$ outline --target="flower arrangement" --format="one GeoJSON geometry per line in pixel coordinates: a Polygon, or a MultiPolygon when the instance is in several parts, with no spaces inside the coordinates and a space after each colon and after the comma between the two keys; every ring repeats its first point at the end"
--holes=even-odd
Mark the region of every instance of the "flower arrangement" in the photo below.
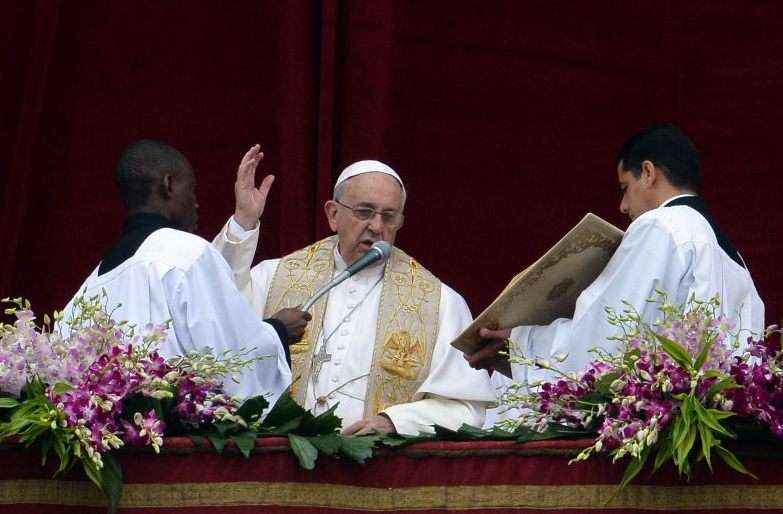
{"type": "Polygon", "coordinates": [[[59,474],[80,461],[88,477],[105,492],[116,508],[120,470],[109,452],[127,445],[149,446],[159,453],[168,422],[196,430],[221,421],[247,427],[247,421],[238,414],[238,401],[221,392],[223,377],[236,372],[252,361],[242,352],[214,356],[210,351],[190,354],[166,361],[155,348],[166,338],[167,325],[141,327],[137,334],[136,328],[112,319],[105,306],[106,297],[76,299],[73,318],[64,321],[62,313],[55,313],[56,328],[52,328],[51,319],[45,315],[43,328],[37,328],[29,303],[21,299],[5,300],[13,304],[4,312],[15,317],[14,323],[0,325],[0,405],[5,415],[0,424],[0,439],[15,437],[24,445],[40,444],[44,460],[53,451],[59,459],[59,474]]]}
{"type": "Polygon", "coordinates": [[[259,436],[288,436],[293,452],[303,467],[313,469],[319,452],[363,462],[371,456],[378,441],[388,445],[403,444],[406,440],[378,436],[346,437],[337,433],[342,423],[332,409],[316,417],[295,403],[288,394],[283,394],[262,420],[262,414],[269,405],[262,395],[241,402],[222,391],[224,381],[254,361],[246,350],[214,355],[210,350],[164,359],[156,349],[167,337],[168,325],[137,327],[113,320],[104,296],[76,298],[72,315],[66,320],[62,313],[44,317],[42,326],[37,326],[29,303],[19,298],[3,300],[11,305],[5,312],[14,322],[0,325],[0,440],[12,438],[24,445],[40,447],[44,463],[53,452],[59,460],[58,475],[80,462],[87,476],[106,494],[110,513],[117,509],[122,490],[122,473],[113,451],[132,445],[149,447],[159,453],[165,436],[182,435],[208,439],[219,453],[230,441],[248,458],[259,436]]]}
{"type": "MultiPolygon", "coordinates": [[[[646,324],[630,306],[620,313],[607,308],[607,321],[618,328],[617,344],[620,350],[613,354],[593,348],[595,359],[580,373],[560,372],[558,364],[512,354],[511,361],[548,370],[552,380],[529,385],[513,384],[505,394],[503,404],[523,411],[519,418],[500,422],[505,430],[565,433],[579,431],[594,434],[594,442],[571,462],[584,460],[597,453],[609,454],[616,461],[625,457],[630,459],[619,488],[628,484],[654,455],[653,472],[669,461],[673,461],[681,475],[689,476],[696,461],[703,459],[711,470],[715,454],[736,471],[753,476],[724,444],[737,436],[730,426],[733,417],[752,418],[779,437],[783,437],[783,355],[779,346],[748,337],[746,348],[740,344],[741,334],[732,333],[733,325],[725,316],[719,315],[719,300],[700,301],[692,298],[683,305],[671,304],[663,293],[659,294],[660,320],[646,324]]],[[[555,361],[564,362],[566,355],[558,355],[555,361]]]]}

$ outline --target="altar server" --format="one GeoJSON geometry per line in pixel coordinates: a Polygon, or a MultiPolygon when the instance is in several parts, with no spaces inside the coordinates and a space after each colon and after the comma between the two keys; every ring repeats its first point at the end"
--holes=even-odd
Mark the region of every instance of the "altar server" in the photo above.
{"type": "MultiPolygon", "coordinates": [[[[481,427],[487,404],[496,399],[485,371],[473,371],[449,343],[472,319],[464,299],[405,252],[395,247],[388,262],[371,266],[336,287],[313,307],[313,319],[302,341],[292,347],[295,398],[301,405],[318,413],[338,404],[336,412],[346,423],[344,433],[393,432],[412,434],[432,431],[435,423],[455,430],[465,423],[481,427]]],[[[335,184],[333,198],[325,203],[325,211],[330,227],[336,234],[284,257],[265,261],[250,269],[259,236],[259,220],[264,208],[254,184],[255,170],[263,155],[256,145],[247,152],[239,168],[236,186],[236,211],[214,242],[232,266],[239,286],[260,316],[279,308],[301,304],[318,288],[363,255],[375,241],[384,240],[393,245],[398,230],[402,227],[406,193],[401,177],[389,165],[371,160],[356,162],[343,170],[335,184]]]]}
{"type": "MultiPolygon", "coordinates": [[[[494,340],[480,351],[466,357],[473,367],[491,369],[510,338],[513,348],[526,356],[551,360],[558,354],[568,354],[568,358],[560,367],[564,370],[582,370],[592,359],[589,348],[598,347],[613,352],[616,343],[607,339],[618,330],[606,321],[605,307],[622,310],[626,300],[648,323],[660,316],[656,303],[647,301],[659,291],[667,292],[669,301],[682,305],[693,295],[698,299],[707,300],[718,294],[721,302],[720,312],[735,321],[742,342],[751,332],[762,333],[764,321],[764,306],[758,295],[745,261],[711,215],[703,198],[698,195],[701,177],[699,156],[690,139],[676,126],[669,124],[653,124],[637,133],[624,144],[616,159],[616,170],[621,196],[620,211],[630,217],[631,222],[620,245],[602,273],[578,298],[573,319],[557,319],[546,326],[523,326],[510,330],[482,330],[481,336],[494,340]]],[[[526,383],[553,378],[547,370],[521,365],[512,365],[514,380],[526,383]]]]}
{"type": "MultiPolygon", "coordinates": [[[[117,165],[116,180],[127,211],[122,237],[108,252],[76,294],[89,297],[106,293],[108,309],[116,320],[126,320],[140,328],[148,323],[159,324],[171,320],[173,326],[160,350],[163,356],[170,357],[211,347],[217,355],[226,350],[250,349],[253,355],[267,357],[255,362],[233,381],[229,376],[223,383],[227,392],[240,397],[266,394],[272,403],[291,382],[291,373],[285,357],[285,339],[301,337],[309,315],[293,310],[278,313],[278,319],[263,321],[255,315],[237,289],[229,267],[223,258],[208,242],[192,233],[197,223],[196,183],[194,171],[184,156],[169,145],[151,140],[140,140],[130,145],[122,154],[117,165]]],[[[65,311],[66,320],[72,315],[74,304],[72,299],[65,311]]]]}

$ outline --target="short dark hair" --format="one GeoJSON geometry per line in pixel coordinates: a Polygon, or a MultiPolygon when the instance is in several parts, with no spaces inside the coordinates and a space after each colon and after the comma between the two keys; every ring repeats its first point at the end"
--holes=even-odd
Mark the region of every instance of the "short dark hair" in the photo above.
{"type": "Polygon", "coordinates": [[[116,167],[116,182],[125,207],[129,210],[143,206],[149,199],[153,187],[165,173],[176,173],[190,165],[180,152],[164,142],[148,139],[142,139],[134,142],[123,150],[116,167]]]}
{"type": "Polygon", "coordinates": [[[617,156],[616,164],[622,163],[623,169],[630,171],[638,178],[641,174],[641,165],[643,161],[648,160],[661,170],[672,185],[681,188],[688,188],[698,192],[701,183],[700,160],[698,152],[690,139],[680,128],[673,124],[650,124],[634,135],[625,142],[617,156]]]}

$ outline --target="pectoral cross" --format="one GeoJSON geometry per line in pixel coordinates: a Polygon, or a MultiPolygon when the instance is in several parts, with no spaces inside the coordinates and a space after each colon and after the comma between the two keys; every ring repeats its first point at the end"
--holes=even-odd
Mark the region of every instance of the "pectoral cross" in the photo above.
{"type": "Polygon", "coordinates": [[[325,340],[321,345],[321,346],[318,352],[312,356],[312,370],[311,377],[314,385],[317,383],[323,364],[327,362],[331,361],[332,355],[327,352],[326,347],[327,345],[325,340]]]}

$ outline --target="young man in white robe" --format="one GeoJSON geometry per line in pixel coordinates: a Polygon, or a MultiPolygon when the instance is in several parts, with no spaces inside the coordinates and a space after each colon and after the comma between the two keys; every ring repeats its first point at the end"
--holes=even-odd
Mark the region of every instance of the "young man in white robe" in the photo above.
{"type": "MultiPolygon", "coordinates": [[[[265,356],[235,377],[226,377],[224,384],[226,392],[241,398],[265,394],[272,404],[291,383],[291,373],[286,359],[287,345],[301,338],[309,315],[293,309],[281,311],[272,319],[263,321],[255,315],[237,289],[230,269],[220,254],[205,240],[193,234],[197,224],[196,184],[194,171],[183,155],[165,143],[149,140],[139,140],[128,146],[120,157],[116,172],[117,183],[127,211],[122,237],[106,254],[98,266],[79,289],[76,296],[91,297],[105,293],[107,309],[117,321],[125,320],[138,327],[172,321],[168,337],[159,350],[167,358],[193,351],[202,351],[209,347],[217,354],[230,350],[248,350],[252,356],[265,356]]],[[[64,310],[66,320],[71,315],[75,303],[73,299],[64,310]]]]}
{"type": "MultiPolygon", "coordinates": [[[[689,138],[676,126],[669,124],[654,124],[637,133],[624,144],[616,160],[616,171],[622,198],[619,209],[632,220],[620,245],[599,277],[578,296],[573,319],[558,319],[546,326],[523,326],[508,330],[482,329],[481,335],[490,340],[484,348],[466,358],[473,367],[491,370],[501,356],[497,353],[511,343],[512,349],[528,357],[553,360],[556,355],[566,353],[569,357],[559,367],[566,372],[583,370],[592,359],[590,348],[599,347],[611,352],[616,350],[615,343],[606,338],[616,335],[616,328],[606,321],[605,306],[621,311],[625,300],[649,323],[660,316],[656,302],[648,302],[659,290],[667,293],[669,301],[683,304],[693,295],[698,299],[707,300],[718,294],[721,303],[720,311],[736,322],[736,329],[747,336],[750,332],[761,333],[764,325],[764,307],[745,263],[730,240],[718,227],[698,193],[700,182],[700,166],[698,153],[689,138]]],[[[550,371],[512,363],[513,380],[524,383],[552,379],[550,371]]]]}
{"type": "MultiPolygon", "coordinates": [[[[486,372],[472,370],[449,343],[471,322],[471,315],[463,298],[399,249],[394,247],[389,262],[372,265],[334,288],[313,307],[313,320],[302,343],[292,347],[295,399],[317,414],[335,406],[345,425],[343,433],[394,432],[412,434],[431,432],[435,424],[457,430],[463,423],[481,427],[488,403],[496,400],[486,372]]],[[[263,156],[257,145],[249,150],[239,167],[236,185],[236,211],[214,242],[231,265],[239,286],[260,316],[279,305],[298,305],[308,298],[314,290],[361,257],[375,241],[383,240],[393,245],[402,223],[406,192],[398,173],[379,161],[360,161],[346,168],[336,182],[333,198],[325,203],[325,212],[331,228],[337,235],[280,259],[266,260],[250,269],[259,237],[259,220],[264,208],[263,197],[255,187],[255,169],[263,156]]],[[[259,189],[269,186],[267,176],[259,189]]]]}

